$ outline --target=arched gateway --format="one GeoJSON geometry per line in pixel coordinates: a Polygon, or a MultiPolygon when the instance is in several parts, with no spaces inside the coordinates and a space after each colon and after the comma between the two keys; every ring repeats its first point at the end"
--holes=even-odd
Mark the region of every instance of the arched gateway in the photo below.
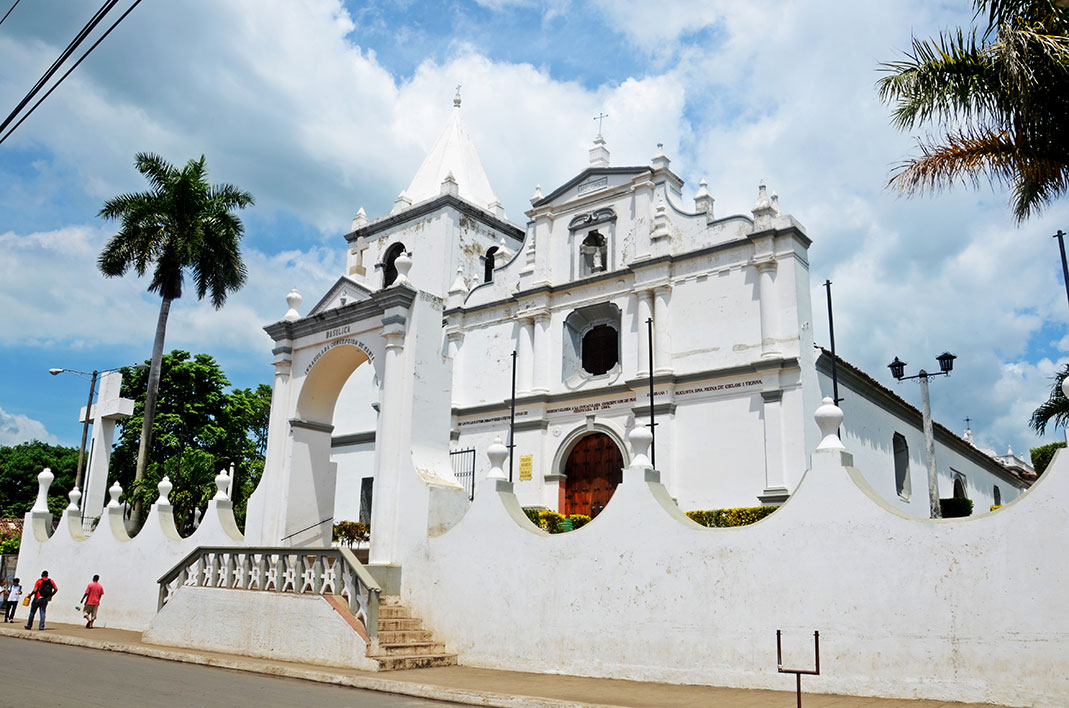
{"type": "Polygon", "coordinates": [[[450,405],[448,388],[412,387],[416,372],[440,380],[449,380],[451,363],[440,355],[441,301],[414,291],[401,268],[394,286],[374,293],[345,277],[303,318],[297,312],[301,297],[294,292],[288,299],[291,308],[284,319],[264,328],[275,341],[275,374],[265,467],[262,480],[249,501],[245,538],[253,545],[329,546],[331,537],[338,466],[330,459],[335,407],[344,384],[358,367],[371,365],[381,386],[375,441],[371,563],[392,564],[400,560],[408,546],[426,537],[428,527],[442,522],[432,510],[444,507],[429,501],[435,493],[462,499],[466,506],[444,504],[450,511],[466,508],[467,496],[453,477],[448,455],[450,405]]]}

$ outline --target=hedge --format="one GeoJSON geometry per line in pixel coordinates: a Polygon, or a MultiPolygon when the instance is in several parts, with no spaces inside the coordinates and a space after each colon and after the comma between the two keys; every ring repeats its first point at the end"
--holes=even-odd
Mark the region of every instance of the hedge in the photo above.
{"type": "Polygon", "coordinates": [[[709,527],[732,527],[748,525],[760,520],[777,510],[779,506],[759,506],[757,507],[742,507],[708,510],[697,510],[686,512],[687,516],[701,525],[709,527]]]}
{"type": "Polygon", "coordinates": [[[524,507],[524,511],[533,524],[552,534],[561,533],[580,528],[591,520],[591,516],[576,514],[566,516],[556,512],[538,508],[524,507]]]}
{"type": "Polygon", "coordinates": [[[966,498],[940,498],[940,509],[942,518],[959,518],[971,516],[973,509],[973,501],[966,498]]]}

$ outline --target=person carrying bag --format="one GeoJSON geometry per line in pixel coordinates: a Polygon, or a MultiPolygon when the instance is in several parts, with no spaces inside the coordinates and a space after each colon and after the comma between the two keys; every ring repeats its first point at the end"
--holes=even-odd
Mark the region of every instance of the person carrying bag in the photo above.
{"type": "Polygon", "coordinates": [[[39,629],[44,631],[46,606],[59,589],[54,582],[48,576],[48,571],[43,571],[41,577],[36,583],[33,589],[27,599],[33,598],[30,605],[30,612],[25,629],[32,629],[33,620],[36,613],[40,611],[39,629]]]}

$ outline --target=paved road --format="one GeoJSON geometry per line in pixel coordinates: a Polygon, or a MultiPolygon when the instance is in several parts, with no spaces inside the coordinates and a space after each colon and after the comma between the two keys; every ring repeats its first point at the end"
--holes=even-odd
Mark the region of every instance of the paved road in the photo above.
{"type": "Polygon", "coordinates": [[[442,708],[459,704],[432,701],[290,679],[259,675],[98,650],[0,637],[0,707],[24,708],[28,706],[52,707],[111,708],[130,706],[141,708],[188,706],[228,708],[232,706],[330,708],[341,706],[360,708],[442,708]]]}

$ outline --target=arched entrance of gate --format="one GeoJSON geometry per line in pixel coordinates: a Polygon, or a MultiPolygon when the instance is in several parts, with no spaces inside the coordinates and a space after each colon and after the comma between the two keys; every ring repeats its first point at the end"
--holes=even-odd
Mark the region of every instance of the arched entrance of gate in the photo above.
{"type": "Polygon", "coordinates": [[[614,439],[604,432],[591,432],[576,439],[563,464],[564,483],[561,489],[560,512],[567,515],[580,514],[595,517],[605,508],[616,488],[622,481],[623,456],[621,448],[614,439]]]}

